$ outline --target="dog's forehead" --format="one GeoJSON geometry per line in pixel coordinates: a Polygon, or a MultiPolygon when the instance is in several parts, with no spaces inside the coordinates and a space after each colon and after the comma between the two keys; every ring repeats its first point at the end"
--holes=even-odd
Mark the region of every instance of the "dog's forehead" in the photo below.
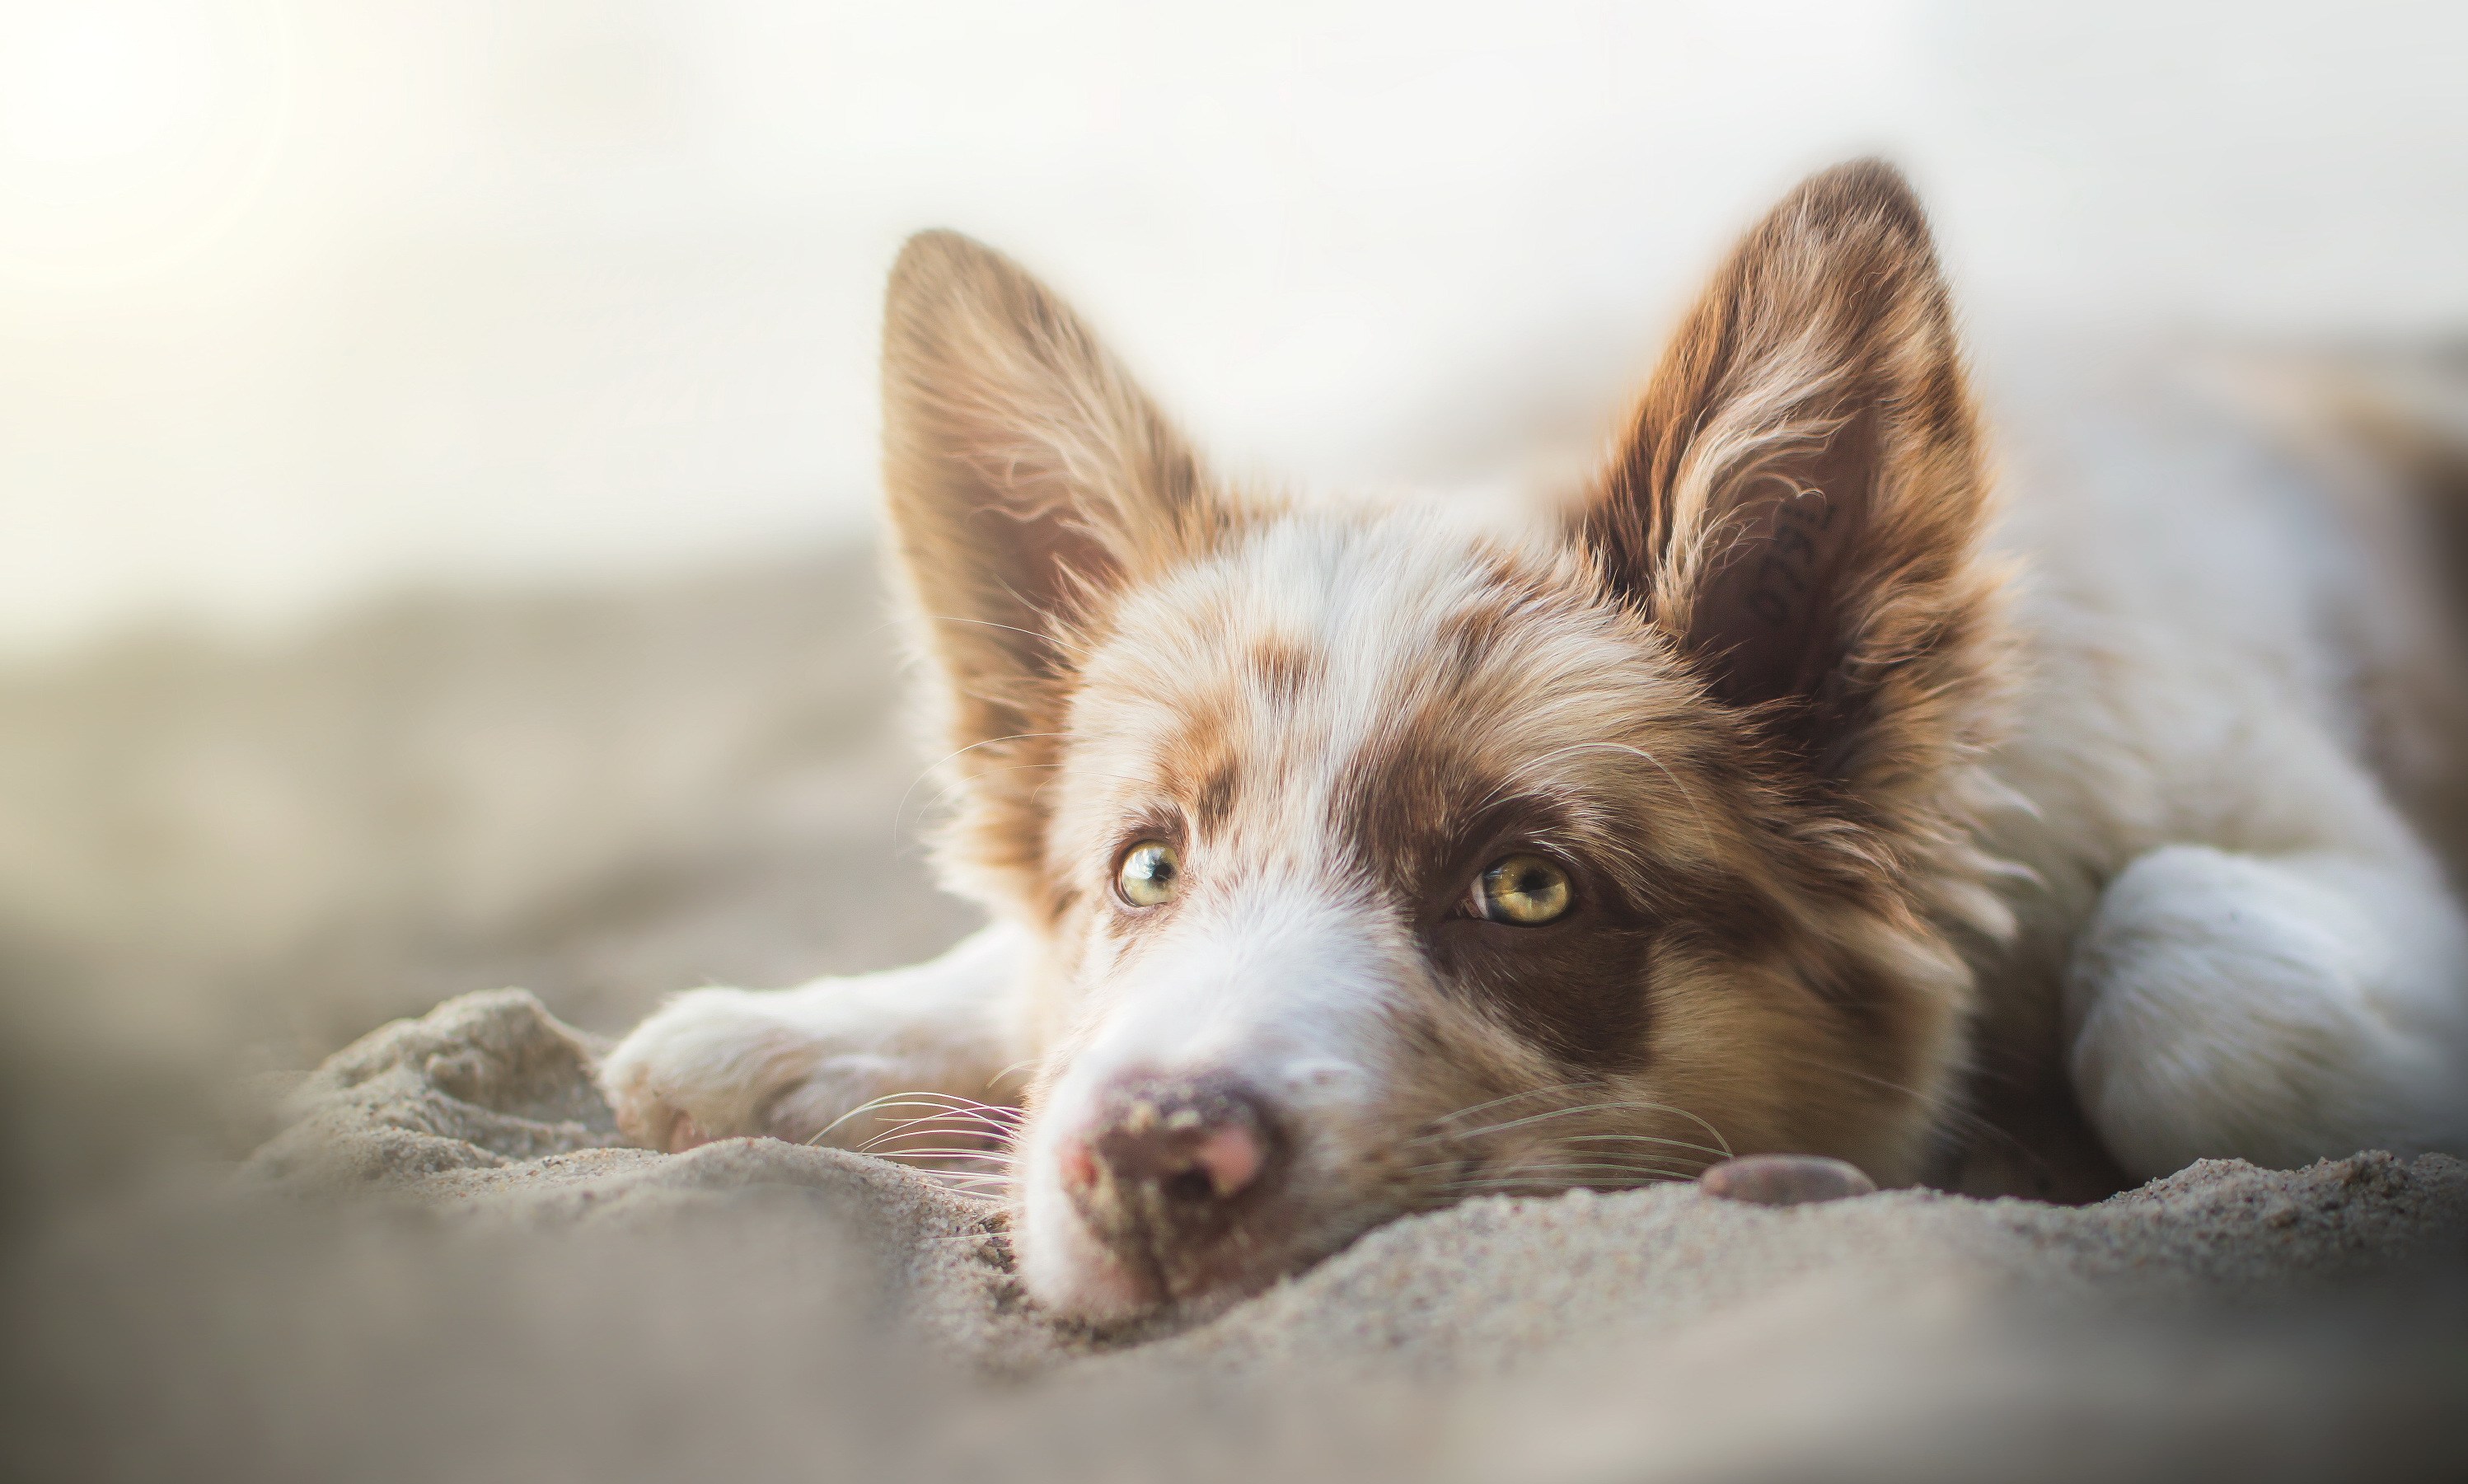
{"type": "Polygon", "coordinates": [[[1685,718],[1692,688],[1673,672],[1667,649],[1638,620],[1604,597],[1573,556],[1483,540],[1413,519],[1294,518],[1275,522],[1214,558],[1127,595],[1084,672],[1072,715],[1071,795],[1096,809],[1152,804],[1180,809],[1200,829],[1296,839],[1374,816],[1444,833],[1479,801],[1515,794],[1585,793],[1587,781],[1638,765],[1632,743],[1685,718]]]}

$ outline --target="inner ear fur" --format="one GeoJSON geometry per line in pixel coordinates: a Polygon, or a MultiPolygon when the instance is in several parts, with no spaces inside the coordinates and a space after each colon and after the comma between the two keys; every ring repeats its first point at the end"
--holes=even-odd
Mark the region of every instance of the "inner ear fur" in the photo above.
{"type": "Polygon", "coordinates": [[[1675,642],[1717,697],[1748,712],[1769,736],[1819,775],[1854,786],[1882,784],[1878,769],[1926,767],[1967,728],[1962,702],[1985,687],[1995,582],[1977,557],[1989,498],[1976,415],[1964,381],[1946,292],[1921,209],[1900,173],[1879,161],[1856,161],[1806,180],[1741,240],[1676,332],[1581,520],[1609,586],[1648,614],[1675,642]]]}
{"type": "Polygon", "coordinates": [[[974,895],[1032,899],[1043,835],[1035,797],[1047,773],[1084,632],[1122,584],[1201,552],[1223,533],[1229,513],[1209,491],[1195,454],[1061,299],[1003,256],[956,233],[933,231],[910,239],[893,268],[886,298],[883,371],[885,483],[899,572],[929,668],[959,808],[943,856],[955,882],[974,895]]]}

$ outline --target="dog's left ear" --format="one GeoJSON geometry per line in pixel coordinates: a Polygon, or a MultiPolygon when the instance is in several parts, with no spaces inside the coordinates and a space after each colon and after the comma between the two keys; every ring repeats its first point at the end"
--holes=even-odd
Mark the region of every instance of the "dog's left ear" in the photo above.
{"type": "Polygon", "coordinates": [[[1807,180],[1743,240],[1676,334],[1580,524],[1610,585],[1664,629],[1718,698],[1740,708],[1817,773],[1862,790],[1878,768],[1925,770],[1984,679],[1994,582],[1977,559],[1988,491],[1974,412],[1961,372],[1947,299],[1921,209],[1900,174],[1881,163],[1862,160],[1807,180]]]}
{"type": "Polygon", "coordinates": [[[1052,292],[1002,255],[952,232],[926,232],[908,240],[892,272],[885,308],[883,372],[885,488],[900,574],[913,605],[947,743],[956,813],[943,857],[954,882],[983,899],[1038,900],[1044,820],[1041,799],[1086,630],[1127,584],[1208,550],[1234,517],[1204,478],[1195,454],[1081,319],[1052,292]]]}

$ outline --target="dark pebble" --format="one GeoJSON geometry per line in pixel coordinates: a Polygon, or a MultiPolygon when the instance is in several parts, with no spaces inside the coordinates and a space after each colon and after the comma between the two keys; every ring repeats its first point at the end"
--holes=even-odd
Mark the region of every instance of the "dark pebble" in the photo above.
{"type": "Polygon", "coordinates": [[[1701,1187],[1709,1195],[1764,1205],[1784,1206],[1826,1201],[1869,1194],[1878,1188],[1872,1179],[1853,1164],[1825,1156],[1792,1154],[1758,1154],[1730,1159],[1706,1169],[1700,1177],[1701,1187]]]}

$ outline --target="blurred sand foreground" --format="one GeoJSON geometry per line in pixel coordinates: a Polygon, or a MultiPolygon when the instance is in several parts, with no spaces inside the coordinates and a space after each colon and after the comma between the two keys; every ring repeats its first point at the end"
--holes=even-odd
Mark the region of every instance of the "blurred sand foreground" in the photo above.
{"type": "Polygon", "coordinates": [[[2468,1165],[2366,1154],[2289,1174],[2211,1161],[2089,1209],[1900,1191],[1786,1210],[1719,1199],[1689,1184],[1544,1199],[1484,1199],[1386,1226],[1310,1271],[1182,1334],[1102,1336],[1053,1324],[1020,1299],[998,1207],[878,1159],[766,1140],[726,1140],[676,1157],[622,1148],[588,1074],[603,1042],[559,1025],[523,993],[476,993],[365,1038],[297,1090],[288,1130],[251,1160],[234,1196],[63,1232],[13,1265],[0,1449],[13,1477],[214,1480],[521,1479],[1420,1480],[1542,1484],[1625,1479],[2454,1479],[2468,1461],[2457,1407],[2468,1383],[2468,1292],[2450,1270],[2468,1215],[2468,1165]]]}
{"type": "Polygon", "coordinates": [[[183,1137],[205,1153],[237,1156],[263,1130],[232,1097],[235,1071],[306,1067],[371,1027],[470,990],[520,984],[581,1026],[622,1031],[664,994],[708,982],[771,986],[928,957],[974,925],[973,911],[931,887],[913,826],[934,801],[896,704],[898,642],[870,553],[838,551],[657,584],[555,595],[429,597],[366,613],[291,647],[254,651],[180,639],[132,638],[75,663],[0,680],[0,1039],[11,1159],[48,1186],[76,1185],[183,1137]]]}

